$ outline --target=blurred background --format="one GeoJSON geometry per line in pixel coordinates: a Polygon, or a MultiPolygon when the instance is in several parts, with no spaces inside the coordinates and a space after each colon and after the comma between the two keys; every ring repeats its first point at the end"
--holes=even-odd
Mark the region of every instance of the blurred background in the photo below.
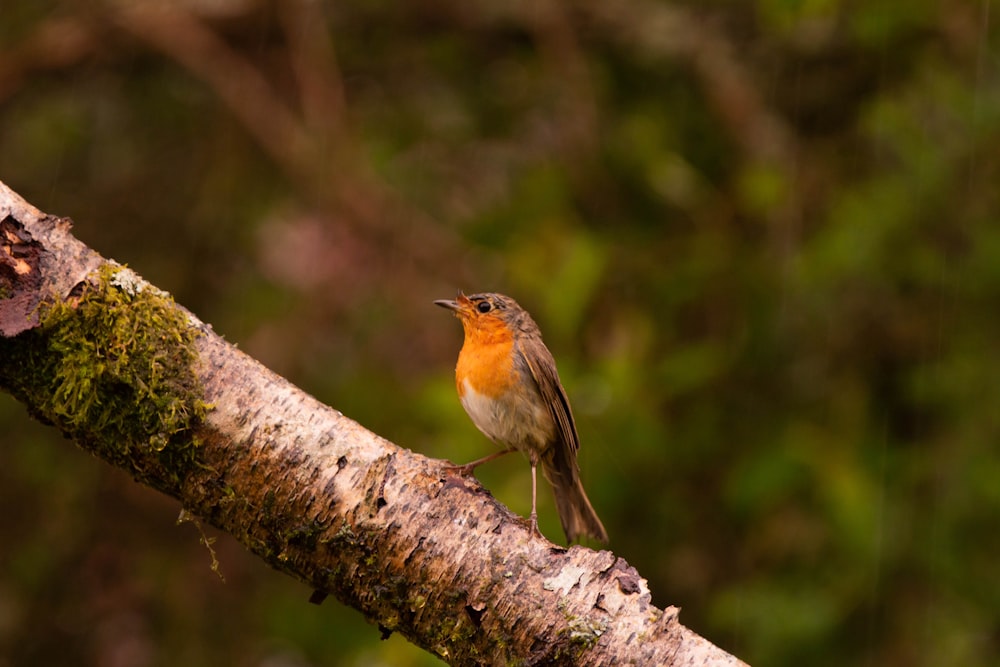
{"type": "MultiPolygon", "coordinates": [[[[492,451],[457,403],[452,374],[462,336],[458,322],[430,303],[457,291],[504,291],[534,313],[556,358],[578,419],[583,480],[612,537],[610,547],[647,577],[656,605],[680,605],[684,624],[754,665],[994,665],[1000,662],[1000,187],[1000,64],[996,8],[989,0],[779,0],[725,1],[582,0],[578,2],[215,0],[161,2],[3,0],[0,4],[0,179],[45,212],[74,218],[77,237],[168,291],[226,338],[306,390],[405,448],[462,463],[492,451]]],[[[313,607],[306,587],[270,569],[211,527],[225,584],[211,570],[211,559],[192,524],[175,525],[179,504],[143,487],[29,419],[23,407],[4,394],[0,409],[0,666],[67,664],[115,667],[220,664],[271,667],[441,664],[396,636],[382,642],[377,629],[334,600],[313,607]]],[[[524,515],[530,507],[530,474],[524,458],[509,457],[476,471],[498,499],[524,515]]],[[[544,534],[563,539],[548,491],[539,505],[544,534]]]]}

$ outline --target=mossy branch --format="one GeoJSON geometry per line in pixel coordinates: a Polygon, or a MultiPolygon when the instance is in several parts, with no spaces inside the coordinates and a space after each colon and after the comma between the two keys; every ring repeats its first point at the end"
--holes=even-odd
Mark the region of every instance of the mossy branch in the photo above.
{"type": "Polygon", "coordinates": [[[496,502],[474,481],[447,476],[443,464],[393,445],[288,383],[216,336],[210,328],[130,270],[100,257],[69,234],[69,220],[44,215],[0,182],[0,386],[19,398],[34,416],[55,426],[85,449],[130,473],[140,482],[177,498],[185,511],[229,533],[270,564],[357,609],[385,632],[395,631],[453,664],[738,665],[742,663],[678,623],[676,608],[656,609],[642,577],[620,557],[577,546],[567,550],[532,535],[527,523],[496,502]]]}
{"type": "Polygon", "coordinates": [[[175,495],[182,479],[198,461],[199,429],[210,407],[202,399],[203,389],[195,369],[198,356],[194,343],[198,330],[169,296],[145,283],[128,269],[108,261],[72,289],[68,298],[52,297],[38,301],[36,325],[7,341],[2,383],[43,421],[54,424],[74,440],[115,465],[131,470],[138,480],[175,495]]]}

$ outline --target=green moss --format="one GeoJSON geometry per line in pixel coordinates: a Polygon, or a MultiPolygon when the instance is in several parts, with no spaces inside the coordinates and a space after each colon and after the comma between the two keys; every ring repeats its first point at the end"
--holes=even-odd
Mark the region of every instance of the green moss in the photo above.
{"type": "Polygon", "coordinates": [[[588,650],[594,646],[607,629],[607,623],[593,618],[577,616],[569,613],[565,601],[561,600],[557,603],[557,607],[567,622],[567,627],[560,631],[561,636],[568,638],[569,642],[568,653],[574,657],[578,657],[583,651],[588,650]]]}
{"type": "Polygon", "coordinates": [[[570,621],[568,628],[568,634],[570,641],[573,645],[588,649],[592,648],[597,642],[607,629],[607,624],[603,622],[592,619],[582,618],[577,618],[570,621]]]}
{"type": "Polygon", "coordinates": [[[282,539],[288,543],[310,550],[314,550],[318,545],[320,541],[320,537],[326,532],[326,523],[314,520],[309,522],[297,525],[289,529],[282,531],[282,539]]]}
{"type": "Polygon", "coordinates": [[[199,440],[193,433],[210,408],[202,399],[203,391],[194,369],[198,356],[193,342],[199,334],[170,296],[146,284],[125,267],[111,263],[103,265],[75,295],[65,300],[49,300],[39,307],[39,326],[2,344],[5,370],[0,371],[0,382],[31,407],[36,416],[55,425],[86,448],[159,487],[176,487],[187,471],[196,463],[199,440]]]}
{"type": "Polygon", "coordinates": [[[445,618],[437,622],[433,622],[426,627],[427,646],[441,657],[447,659],[451,656],[450,646],[463,647],[467,650],[471,649],[470,644],[475,637],[477,630],[471,623],[456,619],[445,618]]]}
{"type": "MultiPolygon", "coordinates": [[[[328,542],[339,548],[355,547],[358,543],[358,536],[352,529],[349,523],[345,520],[336,534],[331,537],[328,542]]],[[[323,542],[327,542],[325,539],[323,542]]]]}

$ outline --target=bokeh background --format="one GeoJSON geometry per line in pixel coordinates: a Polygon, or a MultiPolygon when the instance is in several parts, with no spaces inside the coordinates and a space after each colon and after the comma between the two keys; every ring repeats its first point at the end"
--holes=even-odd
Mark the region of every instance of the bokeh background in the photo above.
{"type": "MultiPolygon", "coordinates": [[[[0,2],[0,178],[46,212],[73,217],[79,238],[168,291],[235,344],[310,392],[405,448],[462,462],[492,451],[465,416],[454,394],[452,371],[461,339],[459,324],[430,302],[464,290],[508,292],[533,313],[555,355],[579,422],[584,482],[612,537],[611,547],[647,577],[657,605],[679,604],[686,625],[754,665],[996,665],[1000,660],[1000,70],[996,5],[988,0],[521,1],[229,0],[140,1],[4,0],[0,2]]],[[[324,666],[441,664],[396,636],[382,642],[377,629],[333,600],[313,607],[306,587],[272,571],[211,527],[224,584],[192,524],[174,525],[179,506],[77,449],[0,395],[0,667],[61,664],[127,667],[170,665],[324,666]]],[[[526,514],[531,480],[526,463],[513,457],[482,468],[479,476],[502,502],[526,514]]],[[[543,533],[562,538],[547,494],[540,507],[543,533]]]]}

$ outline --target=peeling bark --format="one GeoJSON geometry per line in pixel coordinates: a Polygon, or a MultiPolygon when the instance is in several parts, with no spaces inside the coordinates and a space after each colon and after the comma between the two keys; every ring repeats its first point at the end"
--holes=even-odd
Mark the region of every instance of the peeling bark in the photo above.
{"type": "MultiPolygon", "coordinates": [[[[171,469],[170,448],[180,446],[149,433],[149,442],[167,442],[164,449],[130,448],[129,470],[142,482],[178,498],[186,510],[229,533],[272,566],[357,609],[386,633],[395,631],[454,665],[550,664],[623,665],[743,665],[740,661],[679,624],[677,608],[654,608],[645,580],[626,562],[612,553],[575,546],[565,550],[531,534],[527,522],[496,502],[475,480],[450,477],[444,463],[400,448],[311,397],[221,339],[182,307],[174,305],[194,332],[195,373],[210,411],[182,433],[195,453],[197,464],[171,469]]],[[[69,220],[44,215],[0,182],[0,384],[23,401],[34,414],[50,422],[96,454],[121,465],[120,458],[90,444],[102,439],[101,427],[75,424],[64,412],[48,410],[34,399],[50,380],[10,361],[29,342],[33,350],[60,350],[58,343],[48,340],[41,306],[49,300],[70,303],[93,284],[105,260],[71,236],[69,220]]],[[[156,289],[135,277],[137,291],[156,289]]]]}

